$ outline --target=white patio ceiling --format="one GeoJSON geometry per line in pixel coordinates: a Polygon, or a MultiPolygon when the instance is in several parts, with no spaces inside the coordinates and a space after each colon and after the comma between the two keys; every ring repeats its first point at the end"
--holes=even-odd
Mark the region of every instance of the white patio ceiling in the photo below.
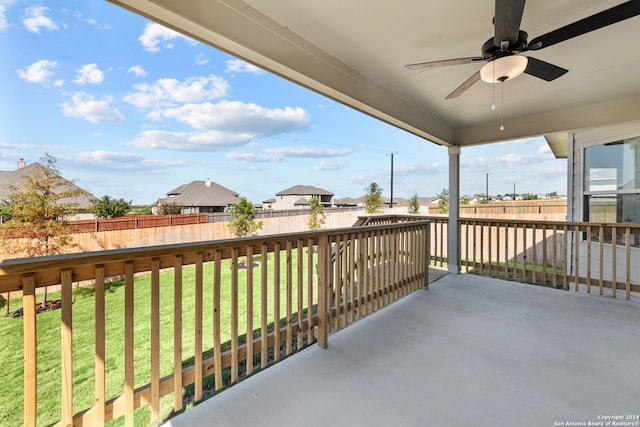
{"type": "MultiPolygon", "coordinates": [[[[445,96],[482,67],[483,63],[477,63],[412,71],[403,70],[404,64],[479,55],[482,44],[493,36],[494,0],[437,1],[433,0],[327,0],[321,1],[293,0],[108,0],[187,35],[438,144],[464,146],[554,133],[555,140],[568,130],[625,122],[640,119],[640,17],[635,17],[526,55],[569,69],[569,73],[550,83],[526,74],[504,84],[504,131],[500,131],[500,107],[491,111],[493,85],[480,81],[456,99],[444,100],[445,96]]],[[[521,28],[529,33],[529,40],[562,26],[622,3],[618,1],[588,0],[539,0],[526,3],[521,28]]],[[[499,85],[495,85],[497,104],[500,97],[499,85]]]]}

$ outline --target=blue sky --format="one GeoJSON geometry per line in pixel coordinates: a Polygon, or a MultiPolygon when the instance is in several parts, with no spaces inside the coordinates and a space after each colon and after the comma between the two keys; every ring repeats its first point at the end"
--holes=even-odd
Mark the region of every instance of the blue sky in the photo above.
{"type": "MultiPolygon", "coordinates": [[[[394,197],[431,196],[448,186],[448,150],[409,134],[176,33],[104,1],[33,1],[0,0],[0,170],[14,170],[20,157],[28,164],[38,160],[46,153],[56,157],[62,175],[99,197],[104,195],[131,200],[137,204],[150,204],[178,185],[209,178],[256,203],[267,199],[296,184],[320,186],[340,197],[359,197],[370,182],[378,182],[387,198],[390,192],[390,154],[394,152],[394,197]]],[[[488,172],[490,194],[511,193],[515,182],[517,192],[545,193],[555,191],[566,193],[566,160],[555,160],[542,138],[461,149],[461,194],[484,193],[488,172]]]]}

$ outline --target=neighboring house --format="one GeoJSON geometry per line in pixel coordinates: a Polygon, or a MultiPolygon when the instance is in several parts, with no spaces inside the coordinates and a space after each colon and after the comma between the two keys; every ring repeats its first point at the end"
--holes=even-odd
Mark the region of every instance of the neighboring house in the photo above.
{"type": "MultiPolygon", "coordinates": [[[[19,187],[24,183],[27,176],[39,170],[44,170],[45,166],[37,162],[28,165],[27,166],[21,158],[17,163],[17,168],[13,171],[0,171],[0,203],[7,200],[7,195],[12,191],[12,187],[19,187]]],[[[78,214],[67,220],[92,219],[96,217],[89,211],[92,205],[92,200],[97,199],[94,195],[79,187],[71,181],[65,179],[66,183],[64,190],[80,190],[80,194],[74,197],[62,200],[61,203],[71,203],[76,205],[78,209],[78,214]]]]}
{"type": "Polygon", "coordinates": [[[160,212],[160,207],[164,205],[177,206],[181,207],[181,213],[210,213],[223,212],[227,211],[228,207],[239,202],[240,198],[237,193],[208,179],[204,181],[194,181],[188,184],[184,184],[168,192],[166,198],[158,199],[153,208],[153,212],[157,214],[160,212]]]}
{"type": "Polygon", "coordinates": [[[325,207],[334,207],[334,194],[329,191],[317,187],[301,185],[297,185],[280,192],[276,194],[276,199],[271,208],[280,210],[291,209],[309,208],[310,199],[313,197],[317,197],[320,199],[320,203],[325,207]]]}
{"type": "Polygon", "coordinates": [[[263,201],[262,204],[261,208],[264,209],[272,209],[272,207],[276,200],[275,198],[270,198],[268,199],[263,201]]]}

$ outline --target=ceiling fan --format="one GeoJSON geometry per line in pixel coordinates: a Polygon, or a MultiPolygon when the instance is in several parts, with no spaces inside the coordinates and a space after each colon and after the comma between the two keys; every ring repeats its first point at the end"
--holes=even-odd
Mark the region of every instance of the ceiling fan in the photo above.
{"type": "Polygon", "coordinates": [[[628,1],[535,38],[528,43],[528,35],[525,31],[519,30],[526,0],[496,0],[494,21],[495,35],[482,45],[482,56],[459,58],[411,64],[404,66],[405,70],[427,69],[435,67],[483,62],[488,62],[482,68],[459,86],[444,99],[450,99],[458,97],[478,81],[482,80],[490,83],[503,82],[525,73],[547,81],[553,81],[568,72],[568,70],[533,57],[522,56],[521,53],[539,50],[635,16],[640,15],[640,0],[628,1]]]}

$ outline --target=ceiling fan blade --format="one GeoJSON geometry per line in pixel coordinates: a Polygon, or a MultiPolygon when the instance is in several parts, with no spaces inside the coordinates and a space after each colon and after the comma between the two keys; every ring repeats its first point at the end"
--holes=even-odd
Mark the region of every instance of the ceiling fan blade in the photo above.
{"type": "Polygon", "coordinates": [[[640,0],[632,0],[603,11],[535,38],[529,42],[530,49],[534,50],[538,50],[570,39],[621,21],[640,15],[640,0]]]}
{"type": "Polygon", "coordinates": [[[552,81],[558,78],[568,72],[568,70],[563,68],[538,59],[531,57],[527,57],[528,61],[527,66],[524,72],[535,77],[537,77],[546,81],[552,81]]]}
{"type": "Polygon", "coordinates": [[[435,67],[455,65],[468,64],[479,61],[484,61],[483,57],[467,57],[465,58],[458,58],[446,60],[435,61],[404,65],[406,66],[402,67],[406,70],[415,70],[435,67]]]}
{"type": "Polygon", "coordinates": [[[481,79],[480,72],[479,70],[448,95],[444,99],[451,99],[456,98],[467,90],[481,79]]]}
{"type": "Polygon", "coordinates": [[[496,0],[495,7],[494,28],[495,26],[494,44],[496,47],[500,47],[503,41],[507,41],[511,44],[516,42],[518,39],[521,21],[525,4],[525,0],[496,0]]]}

